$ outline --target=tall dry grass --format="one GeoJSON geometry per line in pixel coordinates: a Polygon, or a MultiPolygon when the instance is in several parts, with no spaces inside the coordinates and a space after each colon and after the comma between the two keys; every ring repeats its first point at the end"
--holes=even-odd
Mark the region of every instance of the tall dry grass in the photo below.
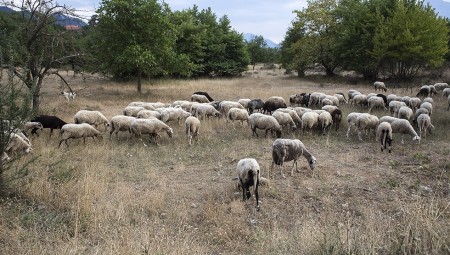
{"type": "MultiPolygon", "coordinates": [[[[284,136],[300,138],[318,159],[317,174],[313,179],[304,159],[299,161],[300,171],[284,180],[277,169],[271,174],[270,185],[260,188],[261,211],[255,210],[254,199],[243,201],[234,181],[236,162],[243,157],[255,157],[261,165],[262,175],[266,176],[271,163],[270,149],[274,138],[253,137],[248,126],[216,119],[202,121],[200,140],[189,148],[182,124],[170,123],[176,133],[171,141],[164,135],[161,146],[150,144],[144,137],[143,142],[121,133],[117,139],[106,134],[103,141],[69,141],[70,147],[57,148],[59,140],[57,133],[49,139],[47,130],[33,139],[34,153],[20,159],[12,166],[24,164],[29,158],[38,157],[29,168],[29,175],[12,183],[14,194],[0,201],[0,254],[7,254],[445,254],[450,252],[449,167],[449,112],[445,111],[445,100],[435,97],[436,113],[432,117],[436,130],[419,144],[413,144],[408,140],[403,146],[396,135],[392,154],[381,153],[373,135],[360,143],[354,136],[345,139],[346,125],[328,135],[293,133],[284,136]]],[[[242,78],[202,80],[154,80],[144,85],[144,93],[136,96],[134,83],[115,83],[91,76],[85,82],[79,77],[69,79],[73,88],[84,88],[74,102],[67,103],[60,95],[60,83],[50,77],[42,95],[44,113],[57,115],[71,123],[72,117],[79,109],[99,109],[109,118],[117,114],[131,101],[169,102],[189,98],[193,91],[207,91],[214,99],[265,98],[276,95],[286,98],[292,93],[319,91],[331,94],[354,88],[366,93],[373,91],[369,84],[322,83],[283,75],[280,70],[247,71],[242,78]]],[[[413,92],[395,89],[396,95],[413,95],[413,92]]],[[[344,116],[356,110],[342,105],[344,116]]]]}

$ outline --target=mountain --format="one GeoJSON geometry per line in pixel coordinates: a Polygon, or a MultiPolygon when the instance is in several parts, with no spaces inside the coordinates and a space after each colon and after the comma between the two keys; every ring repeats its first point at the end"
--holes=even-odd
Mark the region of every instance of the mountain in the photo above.
{"type": "MultiPolygon", "coordinates": [[[[275,43],[269,39],[266,39],[265,37],[265,41],[268,47],[271,48],[280,48],[280,45],[275,43]]],[[[253,38],[257,36],[257,35],[249,33],[244,33],[243,36],[244,36],[244,40],[248,42],[252,40],[253,38]]]]}
{"type": "Polygon", "coordinates": [[[450,0],[427,0],[427,1],[435,10],[438,14],[440,16],[442,16],[450,19],[450,0]]]}

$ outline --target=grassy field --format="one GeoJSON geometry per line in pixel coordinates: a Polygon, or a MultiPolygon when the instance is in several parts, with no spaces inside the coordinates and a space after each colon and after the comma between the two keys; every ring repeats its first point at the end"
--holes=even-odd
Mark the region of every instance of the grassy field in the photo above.
{"type": "MultiPolygon", "coordinates": [[[[443,97],[435,96],[433,123],[436,129],[419,144],[413,144],[409,136],[405,137],[406,144],[401,145],[399,136],[394,134],[393,153],[380,153],[379,145],[372,136],[361,142],[354,136],[345,139],[347,125],[343,123],[339,131],[333,131],[327,136],[300,133],[284,134],[284,138],[299,138],[317,159],[316,175],[313,179],[305,159],[299,161],[300,172],[283,179],[278,171],[270,172],[270,184],[260,188],[261,211],[256,211],[254,198],[244,202],[234,180],[238,160],[247,157],[256,157],[262,169],[262,176],[266,177],[271,163],[271,145],[275,138],[253,138],[248,126],[216,119],[202,121],[200,140],[189,148],[182,124],[168,123],[174,130],[174,137],[170,141],[164,133],[161,146],[145,143],[121,133],[118,140],[105,132],[103,141],[69,141],[70,147],[57,148],[59,140],[57,131],[50,139],[46,130],[32,140],[34,151],[13,163],[8,173],[12,178],[15,168],[37,157],[28,167],[27,177],[11,182],[13,193],[9,198],[0,199],[0,254],[450,254],[450,112],[443,97]]],[[[63,88],[56,77],[48,77],[42,92],[42,109],[44,113],[58,116],[68,122],[73,122],[73,115],[80,109],[100,110],[109,118],[120,113],[130,101],[171,102],[190,98],[193,91],[207,91],[214,99],[235,100],[242,98],[266,98],[276,95],[288,99],[290,94],[318,91],[330,94],[356,89],[364,93],[374,92],[369,84],[348,85],[343,81],[322,81],[316,78],[307,80],[285,75],[279,70],[247,71],[243,78],[202,80],[167,80],[147,82],[143,87],[144,94],[136,95],[135,83],[116,83],[97,77],[67,77],[73,89],[85,88],[73,102],[67,103],[59,93],[63,88]]],[[[415,96],[416,90],[389,89],[388,93],[415,96]]],[[[341,106],[344,116],[359,109],[341,106]]],[[[283,170],[287,173],[292,163],[288,162],[283,170]]],[[[380,117],[385,112],[374,112],[380,117]]]]}

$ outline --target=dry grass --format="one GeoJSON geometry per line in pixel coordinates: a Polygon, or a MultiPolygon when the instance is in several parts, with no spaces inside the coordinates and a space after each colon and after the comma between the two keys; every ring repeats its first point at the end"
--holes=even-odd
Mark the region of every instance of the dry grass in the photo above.
{"type": "MultiPolygon", "coordinates": [[[[356,138],[345,139],[346,125],[338,132],[333,131],[329,136],[295,134],[286,136],[300,138],[318,159],[317,177],[313,179],[304,159],[300,161],[301,171],[283,180],[278,171],[271,173],[270,185],[260,188],[261,210],[256,212],[254,199],[243,202],[234,180],[236,163],[240,158],[253,157],[258,159],[265,177],[271,162],[270,148],[274,138],[252,138],[250,128],[237,124],[225,124],[223,120],[203,121],[198,142],[189,148],[182,125],[171,123],[175,133],[172,142],[165,135],[160,147],[128,138],[127,133],[119,134],[119,141],[106,135],[102,142],[89,139],[84,147],[81,141],[69,141],[70,147],[57,149],[58,137],[48,138],[47,132],[33,139],[34,155],[22,158],[12,166],[21,165],[34,156],[39,156],[31,166],[27,177],[11,183],[16,195],[0,201],[0,254],[351,254],[444,254],[450,252],[450,210],[449,205],[450,183],[449,140],[450,112],[445,111],[445,101],[436,96],[436,114],[432,117],[436,130],[419,145],[408,142],[403,146],[396,142],[401,140],[396,136],[392,154],[379,152],[379,146],[372,137],[360,143],[356,138]]],[[[75,101],[68,104],[60,95],[60,83],[50,76],[42,94],[44,112],[57,115],[71,123],[72,117],[79,109],[99,109],[109,118],[117,114],[131,101],[171,102],[180,99],[189,99],[193,91],[208,91],[213,98],[235,100],[242,98],[265,98],[276,95],[286,98],[292,93],[321,91],[332,94],[354,88],[367,93],[373,91],[369,85],[327,84],[284,76],[280,70],[249,71],[240,79],[194,80],[166,80],[147,82],[142,95],[135,95],[135,85],[131,83],[114,83],[98,78],[88,78],[85,82],[79,77],[70,80],[73,88],[89,87],[81,92],[75,101]]],[[[354,110],[343,106],[344,116],[354,110]]],[[[397,88],[395,94],[412,95],[397,88]]]]}

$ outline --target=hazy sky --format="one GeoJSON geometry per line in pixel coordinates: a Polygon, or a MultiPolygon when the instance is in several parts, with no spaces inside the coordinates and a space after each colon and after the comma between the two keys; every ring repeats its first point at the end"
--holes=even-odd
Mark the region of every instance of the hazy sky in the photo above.
{"type": "MultiPolygon", "coordinates": [[[[235,0],[229,0],[225,1],[217,0],[202,0],[198,1],[186,0],[165,0],[172,10],[182,10],[192,7],[194,4],[198,6],[200,10],[211,7],[212,11],[219,18],[226,14],[229,18],[233,29],[240,33],[251,33],[256,35],[260,35],[277,43],[281,42],[287,30],[295,16],[292,12],[294,10],[300,10],[306,6],[306,0],[295,1],[265,0],[247,0],[243,1],[235,0]]],[[[74,8],[81,10],[80,15],[90,17],[99,6],[102,0],[59,0],[59,4],[65,4],[74,8]]]]}

